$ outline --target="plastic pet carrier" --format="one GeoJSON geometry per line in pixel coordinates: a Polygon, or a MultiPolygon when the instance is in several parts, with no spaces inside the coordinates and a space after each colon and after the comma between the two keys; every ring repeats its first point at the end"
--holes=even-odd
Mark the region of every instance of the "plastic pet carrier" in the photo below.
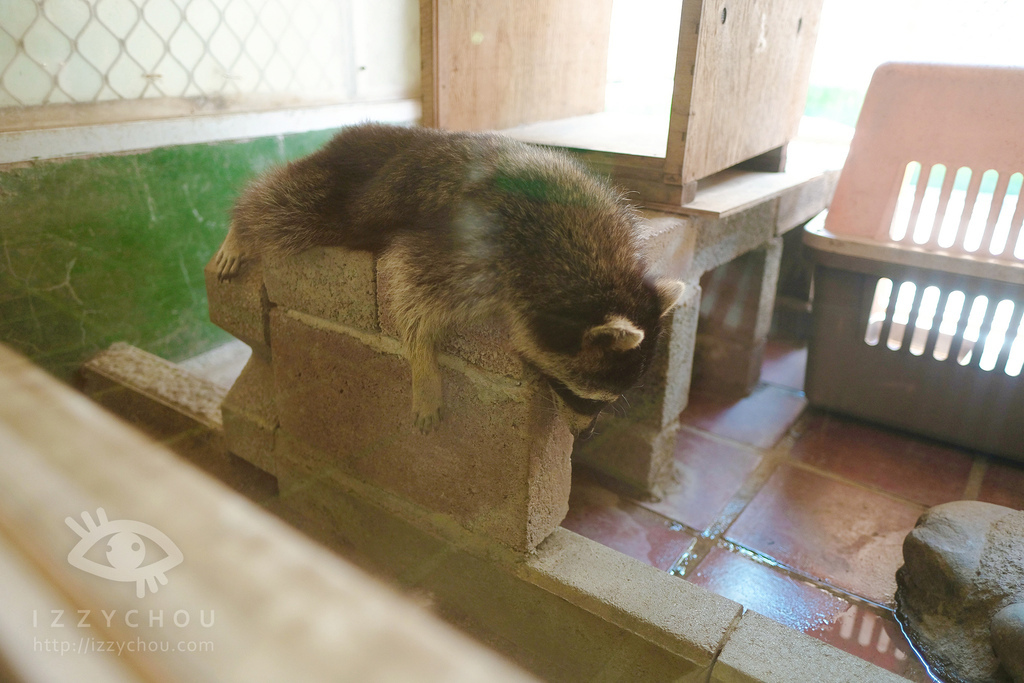
{"type": "Polygon", "coordinates": [[[808,356],[806,391],[811,404],[983,451],[1024,460],[1024,324],[1024,239],[1021,234],[1024,202],[1019,202],[1024,168],[1024,73],[1023,69],[891,63],[878,68],[872,80],[828,216],[807,226],[803,237],[815,264],[812,336],[808,356]]]}

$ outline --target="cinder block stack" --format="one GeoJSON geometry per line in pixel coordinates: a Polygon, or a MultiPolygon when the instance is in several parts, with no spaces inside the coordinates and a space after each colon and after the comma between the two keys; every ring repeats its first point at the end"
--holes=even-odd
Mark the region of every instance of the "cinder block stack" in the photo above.
{"type": "MultiPolygon", "coordinates": [[[[389,310],[388,263],[366,252],[327,248],[251,265],[232,282],[218,282],[211,263],[206,270],[211,320],[253,347],[253,356],[222,405],[226,442],[232,453],[277,476],[283,494],[297,489],[312,495],[329,496],[334,479],[354,478],[387,496],[398,496],[429,515],[440,513],[465,527],[522,552],[532,549],[554,530],[567,512],[573,437],[557,411],[548,385],[509,348],[499,327],[491,323],[457,333],[442,350],[441,361],[446,403],[443,422],[427,435],[413,425],[411,410],[411,374],[389,310]]],[[[309,501],[318,508],[330,501],[309,501]]]]}

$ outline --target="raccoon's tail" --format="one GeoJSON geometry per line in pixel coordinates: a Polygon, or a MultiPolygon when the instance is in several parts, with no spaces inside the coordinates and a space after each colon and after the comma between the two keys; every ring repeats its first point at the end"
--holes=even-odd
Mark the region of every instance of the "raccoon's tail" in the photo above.
{"type": "Polygon", "coordinates": [[[348,128],[337,135],[322,150],[267,173],[246,188],[232,211],[232,227],[243,253],[257,257],[270,252],[297,253],[314,246],[343,246],[356,249],[378,250],[386,246],[389,236],[362,221],[351,220],[351,207],[372,180],[388,162],[421,135],[418,131],[392,126],[368,124],[348,128]]]}

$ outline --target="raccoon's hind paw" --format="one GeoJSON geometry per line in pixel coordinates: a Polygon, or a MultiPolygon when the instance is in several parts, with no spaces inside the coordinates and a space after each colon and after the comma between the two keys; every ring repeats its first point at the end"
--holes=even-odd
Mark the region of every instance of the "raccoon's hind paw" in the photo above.
{"type": "Polygon", "coordinates": [[[424,435],[435,429],[441,421],[444,402],[443,397],[442,377],[437,364],[436,348],[433,342],[420,342],[410,344],[410,359],[412,375],[412,409],[414,424],[424,435]]]}
{"type": "Polygon", "coordinates": [[[442,409],[440,405],[435,408],[426,410],[414,410],[414,424],[423,434],[427,434],[434,430],[440,423],[442,419],[442,409]]]}

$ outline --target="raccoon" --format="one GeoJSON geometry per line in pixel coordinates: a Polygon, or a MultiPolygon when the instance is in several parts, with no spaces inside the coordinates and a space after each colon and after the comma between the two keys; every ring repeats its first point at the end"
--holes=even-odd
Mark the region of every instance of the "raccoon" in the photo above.
{"type": "Polygon", "coordinates": [[[516,351],[546,377],[556,394],[573,413],[574,432],[592,423],[603,408],[637,383],[653,353],[662,318],[673,308],[685,288],[680,281],[650,278],[638,250],[638,214],[616,191],[566,154],[521,143],[496,134],[476,134],[370,124],[346,128],[315,153],[272,171],[245,188],[233,210],[230,231],[215,260],[220,279],[232,279],[245,262],[273,251],[290,255],[315,246],[335,246],[376,252],[396,264],[395,315],[412,369],[412,408],[416,425],[427,432],[441,420],[443,397],[436,347],[447,331],[470,320],[499,316],[506,321],[516,351]]]}

